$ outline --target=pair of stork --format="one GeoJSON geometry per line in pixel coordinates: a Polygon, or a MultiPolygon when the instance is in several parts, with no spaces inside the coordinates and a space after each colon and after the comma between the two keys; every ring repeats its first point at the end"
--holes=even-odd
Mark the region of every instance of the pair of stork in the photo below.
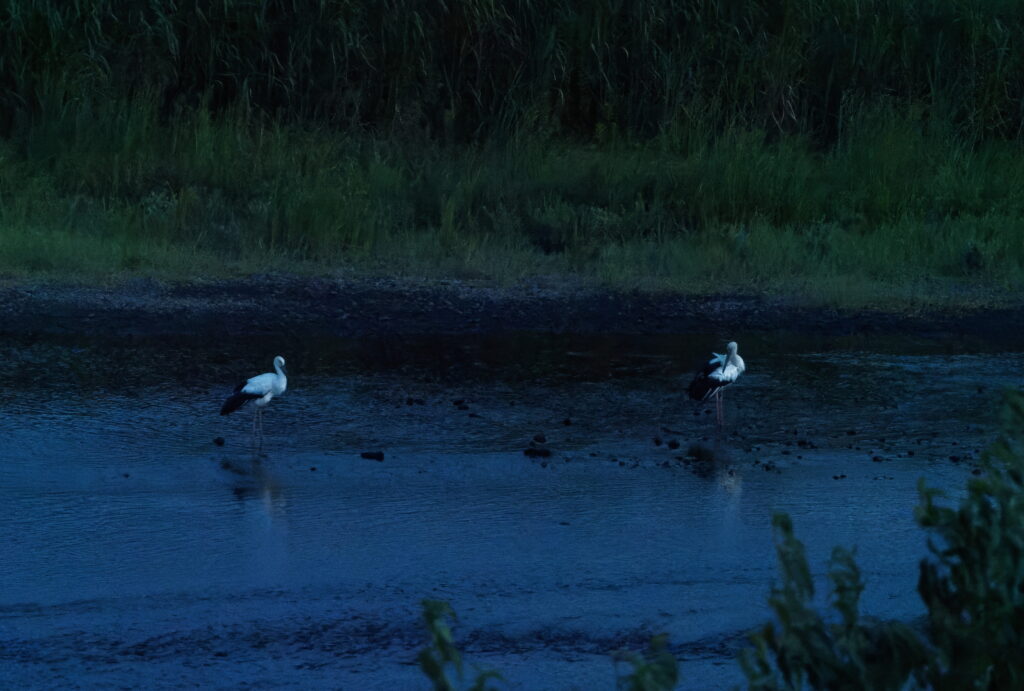
{"type": "MultiPolygon", "coordinates": [[[[221,407],[220,415],[228,415],[252,400],[254,404],[253,437],[258,440],[261,450],[263,437],[262,410],[276,396],[283,394],[287,387],[287,377],[284,357],[276,356],[273,362],[275,372],[257,375],[238,385],[221,407]]],[[[712,353],[714,357],[698,372],[688,387],[688,394],[692,399],[703,401],[714,399],[716,406],[716,419],[719,426],[723,425],[724,417],[722,397],[724,389],[736,380],[745,369],[745,363],[738,353],[737,342],[729,342],[725,354],[712,353]]]]}

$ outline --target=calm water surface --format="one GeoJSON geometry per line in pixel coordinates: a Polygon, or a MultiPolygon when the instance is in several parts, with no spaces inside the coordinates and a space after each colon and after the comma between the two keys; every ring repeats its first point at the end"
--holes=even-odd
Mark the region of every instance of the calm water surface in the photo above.
{"type": "Polygon", "coordinates": [[[999,387],[1020,383],[1024,354],[987,351],[975,343],[846,341],[736,336],[749,370],[725,397],[729,428],[718,437],[705,410],[685,400],[684,387],[693,364],[724,340],[718,336],[596,337],[503,336],[308,342],[285,336],[271,343],[137,342],[132,344],[74,340],[0,340],[7,385],[0,393],[0,531],[0,681],[4,687],[133,686],[428,688],[414,661],[424,642],[418,603],[425,597],[448,599],[460,616],[455,632],[470,661],[501,670],[510,689],[614,688],[613,650],[640,647],[652,633],[667,631],[680,662],[684,689],[724,688],[742,681],[733,659],[748,630],[767,619],[766,597],[776,571],[769,519],[774,511],[789,511],[819,576],[833,545],[855,546],[868,585],[863,604],[874,615],[912,618],[922,612],[914,587],[925,540],[911,519],[919,477],[956,496],[994,430],[999,387]],[[276,353],[289,358],[289,391],[265,411],[265,457],[253,458],[248,410],[222,419],[216,411],[236,380],[268,369],[276,353]],[[545,434],[552,457],[529,459],[522,452],[536,433],[545,434]],[[713,464],[680,460],[695,442],[715,450],[713,464]],[[385,452],[383,463],[359,458],[370,449],[385,452]]]}

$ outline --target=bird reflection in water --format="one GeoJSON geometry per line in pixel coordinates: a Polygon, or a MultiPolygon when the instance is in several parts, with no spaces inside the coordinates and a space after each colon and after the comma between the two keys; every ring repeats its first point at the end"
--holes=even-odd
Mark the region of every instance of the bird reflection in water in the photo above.
{"type": "Polygon", "coordinates": [[[246,474],[249,480],[248,482],[240,481],[231,488],[232,493],[236,500],[242,503],[259,503],[262,507],[265,514],[271,518],[284,516],[287,505],[287,498],[284,490],[260,464],[253,464],[252,471],[246,474]]]}

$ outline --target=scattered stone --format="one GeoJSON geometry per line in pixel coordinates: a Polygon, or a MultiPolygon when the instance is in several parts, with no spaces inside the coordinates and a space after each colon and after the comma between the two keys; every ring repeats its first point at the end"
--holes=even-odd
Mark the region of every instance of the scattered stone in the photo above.
{"type": "Polygon", "coordinates": [[[457,399],[452,401],[452,404],[457,407],[465,404],[465,399],[457,399]]]}
{"type": "Polygon", "coordinates": [[[573,424],[571,420],[572,419],[567,418],[562,421],[563,426],[570,426],[573,424]]]}
{"type": "Polygon", "coordinates": [[[550,449],[544,448],[527,447],[523,452],[525,456],[532,458],[546,458],[551,456],[551,452],[550,449]]]}
{"type": "Polygon", "coordinates": [[[469,412],[471,413],[468,413],[468,417],[473,418],[480,418],[482,417],[478,414],[473,412],[469,412]]]}
{"type": "Polygon", "coordinates": [[[381,451],[370,451],[366,452],[362,452],[361,457],[365,459],[381,462],[384,460],[384,453],[381,451]]]}
{"type": "Polygon", "coordinates": [[[790,455],[790,451],[788,449],[784,449],[780,451],[782,455],[790,455]]]}
{"type": "Polygon", "coordinates": [[[876,455],[872,457],[872,461],[878,463],[879,463],[884,461],[883,457],[879,456],[880,455],[876,455]]]}
{"type": "Polygon", "coordinates": [[[224,446],[226,440],[222,437],[217,437],[213,439],[213,443],[217,446],[224,446]]]}
{"type": "Polygon", "coordinates": [[[960,456],[956,455],[951,455],[948,459],[954,463],[958,463],[962,460],[960,456]]]}
{"type": "Polygon", "coordinates": [[[971,471],[973,475],[981,475],[983,471],[982,470],[981,468],[975,468],[971,471]]]}
{"type": "Polygon", "coordinates": [[[311,466],[310,469],[311,472],[315,472],[317,471],[317,467],[315,466],[311,466]]]}
{"type": "Polygon", "coordinates": [[[655,446],[661,446],[663,442],[662,441],[660,437],[653,437],[653,442],[655,446]]]}
{"type": "Polygon", "coordinates": [[[458,407],[459,410],[464,411],[469,410],[469,406],[464,404],[460,405],[458,407]]]}
{"type": "Polygon", "coordinates": [[[670,449],[674,450],[679,448],[680,444],[677,440],[673,439],[667,443],[667,447],[670,449]]]}
{"type": "Polygon", "coordinates": [[[125,478],[129,478],[130,477],[130,473],[123,473],[123,477],[125,478]]]}
{"type": "Polygon", "coordinates": [[[714,462],[714,450],[701,444],[690,444],[687,449],[686,457],[697,462],[706,463],[714,462]]]}
{"type": "Polygon", "coordinates": [[[856,434],[856,430],[850,429],[851,430],[847,430],[846,434],[849,436],[852,436],[856,434]]]}
{"type": "Polygon", "coordinates": [[[540,444],[542,444],[546,443],[546,438],[544,434],[540,433],[534,435],[533,440],[534,441],[540,444]]]}

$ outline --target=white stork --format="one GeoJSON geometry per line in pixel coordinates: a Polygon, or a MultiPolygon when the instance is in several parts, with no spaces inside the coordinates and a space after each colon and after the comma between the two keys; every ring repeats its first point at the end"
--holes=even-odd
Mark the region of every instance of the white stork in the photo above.
{"type": "Polygon", "coordinates": [[[285,358],[276,355],[273,362],[275,372],[261,374],[253,377],[236,387],[233,394],[226,399],[220,410],[220,415],[228,415],[250,401],[254,401],[253,435],[256,439],[258,429],[259,448],[262,449],[262,409],[276,396],[283,394],[287,387],[287,379],[285,367],[285,358]]]}
{"type": "Polygon", "coordinates": [[[745,371],[745,363],[737,352],[738,347],[736,342],[728,342],[726,354],[713,353],[714,356],[704,368],[698,372],[688,387],[688,395],[695,400],[705,401],[713,397],[716,403],[716,420],[720,427],[724,421],[724,415],[722,399],[725,387],[734,382],[745,371]]]}

